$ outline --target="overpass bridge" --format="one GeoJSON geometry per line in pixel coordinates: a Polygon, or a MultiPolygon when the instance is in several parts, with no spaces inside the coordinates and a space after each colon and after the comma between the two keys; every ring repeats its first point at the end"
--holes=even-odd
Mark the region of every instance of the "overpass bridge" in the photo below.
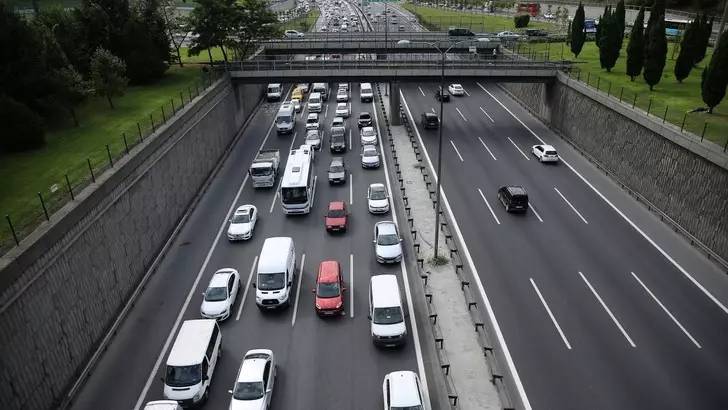
{"type": "Polygon", "coordinates": [[[404,37],[364,36],[350,36],[338,37],[325,37],[291,40],[274,40],[261,42],[262,53],[266,55],[300,54],[365,53],[382,54],[386,53],[407,54],[418,54],[431,53],[435,51],[433,45],[422,43],[425,41],[433,44],[442,50],[450,49],[449,53],[473,53],[492,55],[494,50],[498,50],[501,44],[500,40],[496,37],[478,41],[474,39],[470,41],[461,39],[454,41],[446,36],[435,36],[420,38],[415,37],[405,38],[410,42],[406,44],[397,44],[404,37]]]}

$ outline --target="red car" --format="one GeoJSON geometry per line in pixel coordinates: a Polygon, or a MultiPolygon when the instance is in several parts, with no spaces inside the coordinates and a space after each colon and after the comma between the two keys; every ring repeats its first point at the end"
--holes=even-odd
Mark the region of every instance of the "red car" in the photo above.
{"type": "Polygon", "coordinates": [[[316,281],[316,287],[312,290],[315,295],[315,307],[316,313],[320,316],[340,315],[344,314],[343,301],[343,292],[346,290],[341,272],[340,264],[336,261],[332,260],[328,260],[320,263],[316,281]]]}
{"type": "Polygon", "coordinates": [[[348,224],[348,214],[345,202],[343,201],[333,201],[329,203],[327,215],[325,217],[325,224],[327,232],[340,231],[346,231],[348,224]]]}

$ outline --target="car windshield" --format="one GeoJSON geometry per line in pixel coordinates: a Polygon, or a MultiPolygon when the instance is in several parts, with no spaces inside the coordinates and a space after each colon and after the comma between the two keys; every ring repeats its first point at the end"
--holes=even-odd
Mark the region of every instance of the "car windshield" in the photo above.
{"type": "Polygon", "coordinates": [[[318,123],[318,118],[308,118],[307,121],[308,124],[318,123]]]}
{"type": "Polygon", "coordinates": [[[285,280],[285,273],[258,273],[258,281],[257,288],[260,290],[276,290],[283,289],[285,285],[284,278],[285,280]]]}
{"type": "Polygon", "coordinates": [[[340,295],[340,290],[339,285],[336,281],[331,283],[318,283],[316,295],[321,298],[329,298],[336,297],[340,295]]]}
{"type": "Polygon", "coordinates": [[[389,246],[394,245],[399,243],[399,239],[397,235],[395,234],[382,234],[378,236],[377,240],[377,244],[380,245],[385,246],[389,246]]]}
{"type": "Polygon", "coordinates": [[[308,200],[307,195],[307,187],[295,187],[291,188],[281,188],[281,199],[283,203],[288,204],[297,204],[304,203],[308,200]]]}
{"type": "Polygon", "coordinates": [[[386,193],[384,189],[379,188],[375,188],[371,190],[370,199],[375,200],[381,200],[386,199],[386,193]]]}
{"type": "Polygon", "coordinates": [[[374,136],[376,135],[373,129],[366,129],[362,130],[362,136],[371,137],[369,136],[374,136]]]}
{"type": "Polygon", "coordinates": [[[554,156],[557,155],[556,151],[546,151],[545,154],[548,155],[554,156]]]}
{"type": "Polygon", "coordinates": [[[329,169],[329,172],[333,173],[337,173],[344,172],[344,168],[343,165],[337,164],[332,164],[329,169]]]}
{"type": "Polygon", "coordinates": [[[367,113],[363,114],[360,114],[360,117],[359,118],[363,120],[367,120],[371,119],[371,116],[367,113]]]}
{"type": "Polygon", "coordinates": [[[390,410],[423,410],[423,407],[420,405],[416,405],[414,406],[402,406],[390,407],[390,410]]]}
{"type": "Polygon", "coordinates": [[[343,137],[345,133],[345,129],[342,127],[332,127],[331,131],[332,137],[340,136],[343,137]]]}
{"type": "Polygon", "coordinates": [[[201,370],[199,365],[192,365],[188,366],[167,366],[166,371],[165,384],[171,387],[185,387],[195,385],[201,381],[201,370]]]}
{"type": "Polygon", "coordinates": [[[206,290],[204,298],[205,301],[213,302],[222,301],[226,300],[227,296],[226,287],[211,287],[206,290]]]}
{"type": "Polygon", "coordinates": [[[238,224],[241,223],[249,223],[250,221],[250,215],[247,213],[244,213],[240,214],[235,214],[232,219],[232,223],[238,224]]]}
{"type": "Polygon", "coordinates": [[[373,323],[378,324],[386,325],[400,323],[403,321],[402,313],[400,307],[386,307],[382,308],[375,308],[373,313],[373,323]]]}
{"type": "Polygon", "coordinates": [[[236,382],[233,392],[233,398],[236,400],[257,400],[263,397],[264,393],[265,393],[264,389],[263,382],[236,382]]]}
{"type": "Polygon", "coordinates": [[[291,122],[291,117],[287,115],[279,115],[276,119],[276,123],[278,124],[287,123],[291,122]]]}
{"type": "Polygon", "coordinates": [[[378,155],[377,151],[375,150],[364,150],[363,155],[363,156],[368,157],[374,157],[378,155]]]}
{"type": "Polygon", "coordinates": [[[309,140],[316,140],[320,139],[320,137],[318,133],[316,132],[311,132],[307,134],[306,139],[309,140]]]}
{"type": "Polygon", "coordinates": [[[340,218],[346,216],[346,212],[344,210],[340,209],[337,209],[333,210],[329,210],[328,213],[328,217],[335,218],[340,218]]]}
{"type": "Polygon", "coordinates": [[[272,169],[270,168],[251,168],[251,175],[256,176],[267,176],[272,174],[272,169]]]}

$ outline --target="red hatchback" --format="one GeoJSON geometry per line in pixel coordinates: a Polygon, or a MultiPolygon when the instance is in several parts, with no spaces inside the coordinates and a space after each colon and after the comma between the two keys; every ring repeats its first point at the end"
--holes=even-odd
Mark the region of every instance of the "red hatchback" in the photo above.
{"type": "Polygon", "coordinates": [[[336,261],[332,260],[328,260],[320,263],[316,281],[316,286],[312,291],[315,295],[315,307],[316,313],[320,316],[340,315],[344,314],[343,301],[343,292],[346,290],[341,272],[340,264],[336,261]]]}
{"type": "Polygon", "coordinates": [[[327,215],[325,217],[325,224],[327,232],[340,231],[346,231],[348,224],[348,214],[345,202],[343,201],[333,201],[329,203],[327,215]]]}

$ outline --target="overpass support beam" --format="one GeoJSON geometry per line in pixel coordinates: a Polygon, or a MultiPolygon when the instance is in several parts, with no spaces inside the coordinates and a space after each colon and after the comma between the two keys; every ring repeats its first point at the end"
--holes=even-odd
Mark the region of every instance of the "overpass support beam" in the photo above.
{"type": "Polygon", "coordinates": [[[395,81],[388,83],[389,93],[389,104],[390,120],[392,125],[401,125],[400,108],[400,102],[399,83],[395,81]]]}

